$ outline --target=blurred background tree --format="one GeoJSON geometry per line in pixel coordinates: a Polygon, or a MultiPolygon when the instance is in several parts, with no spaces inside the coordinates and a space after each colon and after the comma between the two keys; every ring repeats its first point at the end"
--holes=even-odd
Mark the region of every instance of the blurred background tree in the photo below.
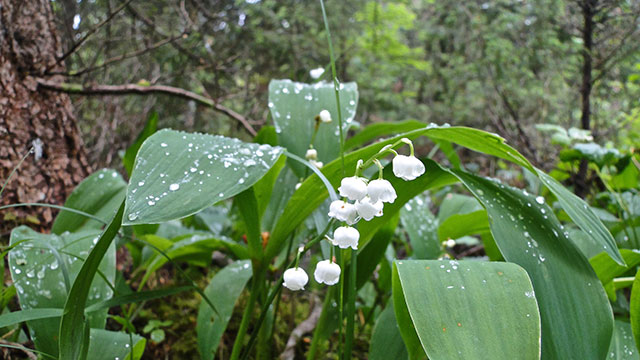
{"type": "MultiPolygon", "coordinates": [[[[544,123],[591,129],[597,141],[630,147],[638,133],[640,65],[640,1],[571,0],[399,1],[327,0],[329,20],[334,31],[340,81],[357,81],[361,92],[357,120],[361,124],[412,119],[419,121],[473,126],[499,133],[539,166],[549,170],[557,154],[546,135],[536,131],[534,125],[544,123]]],[[[208,132],[249,139],[263,126],[271,123],[266,105],[269,80],[285,77],[304,82],[314,81],[308,71],[320,67],[328,70],[328,52],[319,4],[314,1],[288,0],[54,0],[50,2],[62,47],[58,60],[66,66],[34,73],[43,89],[74,93],[71,97],[90,163],[94,168],[120,165],[118,153],[133,141],[152,109],[159,113],[159,127],[208,132]]],[[[320,79],[330,80],[329,70],[320,79]]]]}

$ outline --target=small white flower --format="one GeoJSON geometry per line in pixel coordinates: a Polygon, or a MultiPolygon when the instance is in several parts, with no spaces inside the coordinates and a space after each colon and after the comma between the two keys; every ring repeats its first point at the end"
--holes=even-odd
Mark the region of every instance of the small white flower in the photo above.
{"type": "Polygon", "coordinates": [[[456,241],[452,239],[448,239],[448,240],[444,242],[446,247],[448,248],[452,248],[456,245],[456,241]]]}
{"type": "Polygon", "coordinates": [[[303,290],[308,281],[308,276],[302,268],[297,267],[295,268],[291,268],[286,270],[283,276],[284,280],[283,285],[289,289],[294,291],[303,290]]]}
{"type": "Polygon", "coordinates": [[[383,205],[382,201],[373,202],[369,196],[367,196],[360,201],[356,201],[355,206],[357,212],[361,217],[367,221],[370,221],[373,217],[378,216],[383,216],[383,205]]]}
{"type": "Polygon", "coordinates": [[[313,149],[309,149],[306,151],[305,158],[308,160],[317,160],[317,156],[318,156],[317,150],[313,149]]]}
{"type": "Polygon", "coordinates": [[[326,110],[322,110],[319,114],[320,120],[324,123],[330,123],[332,120],[331,115],[329,111],[325,109],[326,110]]]}
{"type": "Polygon", "coordinates": [[[425,168],[423,163],[414,156],[397,155],[393,160],[393,171],[396,176],[406,181],[413,180],[421,175],[425,172],[425,168]]]}
{"type": "Polygon", "coordinates": [[[298,182],[295,186],[295,190],[297,190],[301,187],[302,183],[300,182],[298,182]]]}
{"type": "Polygon", "coordinates": [[[346,197],[351,200],[360,200],[364,198],[367,194],[367,185],[364,180],[365,179],[355,176],[351,177],[346,177],[341,180],[341,186],[338,188],[340,195],[346,197]]]}
{"type": "Polygon", "coordinates": [[[321,169],[323,166],[323,162],[314,160],[309,160],[310,164],[319,169],[321,169]]]}
{"type": "Polygon", "coordinates": [[[330,205],[330,210],[328,216],[335,218],[340,221],[344,221],[351,226],[357,222],[358,214],[354,205],[342,200],[334,200],[330,205]]]}
{"type": "Polygon", "coordinates": [[[369,196],[373,202],[381,201],[384,202],[393,203],[397,197],[395,190],[389,181],[382,179],[377,179],[370,182],[367,187],[367,192],[369,196]]]}
{"type": "Polygon", "coordinates": [[[325,72],[324,68],[320,67],[319,67],[309,71],[310,75],[313,79],[317,79],[321,77],[324,73],[325,72]]]}
{"type": "Polygon", "coordinates": [[[347,226],[343,226],[337,228],[334,232],[334,237],[331,242],[342,249],[345,249],[351,247],[352,249],[357,250],[357,247],[360,236],[358,230],[352,227],[347,226]]]}
{"type": "Polygon", "coordinates": [[[338,282],[340,277],[341,269],[339,265],[329,260],[325,260],[318,262],[314,274],[315,280],[319,283],[323,283],[327,285],[333,285],[338,282]]]}

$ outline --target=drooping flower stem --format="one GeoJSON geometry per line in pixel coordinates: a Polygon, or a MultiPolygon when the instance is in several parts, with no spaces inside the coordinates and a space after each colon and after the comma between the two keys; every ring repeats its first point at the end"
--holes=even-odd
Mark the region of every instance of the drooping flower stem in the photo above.
{"type": "MultiPolygon", "coordinates": [[[[375,162],[391,153],[395,155],[399,154],[393,149],[404,142],[405,144],[404,138],[397,141],[392,144],[387,145],[384,147],[377,153],[373,155],[365,161],[359,162],[356,168],[356,176],[360,176],[363,171],[375,163],[375,162]]],[[[413,146],[411,143],[412,154],[413,156],[413,146]]]]}
{"type": "MultiPolygon", "coordinates": [[[[281,274],[268,296],[266,301],[263,303],[258,320],[255,324],[254,330],[252,331],[251,336],[247,345],[242,353],[241,359],[248,359],[250,353],[256,341],[260,329],[268,313],[269,308],[275,299],[278,293],[282,290],[283,284],[283,275],[281,274]]],[[[324,238],[327,233],[335,225],[335,220],[331,219],[321,233],[307,243],[301,251],[298,251],[298,256],[302,256],[312,247],[324,238]]],[[[296,263],[295,259],[288,264],[287,269],[293,267],[296,263]]],[[[234,352],[236,347],[234,343],[234,352]]],[[[241,334],[238,331],[238,336],[241,334]]]]}
{"type": "Polygon", "coordinates": [[[338,120],[339,131],[340,141],[340,155],[341,157],[343,177],[345,176],[344,144],[343,125],[339,93],[339,88],[340,86],[338,82],[337,73],[335,63],[335,59],[332,42],[330,29],[323,0],[320,0],[324,23],[327,34],[327,38],[329,49],[331,66],[336,100],[338,120]]]}

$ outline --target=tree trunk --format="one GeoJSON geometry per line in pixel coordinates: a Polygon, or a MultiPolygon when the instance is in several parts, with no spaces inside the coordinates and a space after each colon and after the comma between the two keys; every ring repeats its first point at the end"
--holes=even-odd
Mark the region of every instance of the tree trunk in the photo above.
{"type": "MultiPolygon", "coordinates": [[[[583,0],[580,6],[582,11],[583,19],[583,27],[582,31],[583,43],[583,57],[581,93],[581,125],[583,129],[587,130],[591,129],[590,117],[591,113],[590,100],[592,89],[592,62],[593,40],[595,8],[597,0],[583,0]]],[[[589,190],[589,182],[587,178],[588,161],[584,158],[580,163],[577,175],[574,179],[575,188],[574,189],[575,194],[581,197],[585,197],[589,190]]]]}
{"type": "MultiPolygon", "coordinates": [[[[77,129],[69,96],[63,93],[40,90],[32,76],[40,76],[47,71],[63,71],[62,65],[56,64],[56,59],[61,53],[60,39],[56,34],[50,0],[0,0],[0,183],[4,182],[23,156],[36,144],[41,143],[41,152],[36,151],[28,156],[11,179],[0,198],[0,205],[19,203],[37,202],[61,205],[76,185],[91,172],[83,148],[83,142],[77,129]]],[[[55,211],[50,208],[29,208],[14,208],[3,210],[0,216],[0,234],[4,234],[18,222],[25,222],[26,216],[31,215],[29,223],[40,224],[39,229],[49,229],[55,211]]]]}

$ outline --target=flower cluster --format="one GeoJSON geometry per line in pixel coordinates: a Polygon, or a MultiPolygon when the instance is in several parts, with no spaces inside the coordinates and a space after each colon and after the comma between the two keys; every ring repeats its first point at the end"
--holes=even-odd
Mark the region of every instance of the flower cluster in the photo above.
{"type": "MultiPolygon", "coordinates": [[[[397,197],[396,191],[390,182],[383,178],[382,166],[377,157],[390,152],[395,154],[392,164],[392,169],[395,176],[406,181],[413,180],[425,173],[424,164],[414,156],[413,145],[409,139],[403,138],[394,145],[385,147],[381,151],[366,162],[359,160],[354,176],[342,178],[338,191],[342,199],[331,202],[328,216],[345,223],[334,230],[333,238],[327,237],[331,244],[342,249],[352,248],[357,251],[360,235],[357,229],[352,226],[362,219],[368,221],[383,215],[384,203],[393,203],[397,197]],[[371,181],[361,176],[362,171],[368,166],[374,163],[379,167],[379,175],[377,179],[371,181]],[[391,148],[401,142],[408,144],[411,149],[411,155],[407,156],[398,154],[391,148]]],[[[314,275],[317,282],[332,286],[338,282],[341,271],[340,266],[331,260],[322,260],[317,265],[314,275]]],[[[285,271],[283,285],[291,290],[302,290],[309,280],[305,271],[297,266],[296,260],[296,266],[285,271]]],[[[317,161],[317,151],[311,146],[306,154],[306,158],[315,166],[317,161]]],[[[320,113],[319,119],[324,114],[320,113]]]]}

